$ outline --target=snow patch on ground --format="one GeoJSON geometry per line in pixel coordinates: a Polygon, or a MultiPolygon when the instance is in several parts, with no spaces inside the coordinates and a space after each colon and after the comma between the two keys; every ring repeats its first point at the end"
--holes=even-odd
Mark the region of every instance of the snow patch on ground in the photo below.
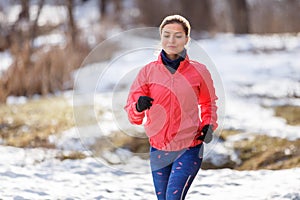
{"type": "MultiPolygon", "coordinates": [[[[56,150],[35,149],[25,149],[0,146],[0,180],[1,186],[0,190],[1,198],[6,199],[14,198],[15,199],[87,199],[118,200],[122,199],[141,200],[155,199],[151,176],[150,172],[130,173],[115,169],[105,165],[100,161],[90,157],[82,160],[68,160],[60,161],[53,158],[55,154],[56,150]]],[[[187,200],[198,199],[202,198],[207,200],[226,199],[264,200],[268,199],[273,200],[296,199],[300,198],[299,188],[300,182],[300,168],[276,171],[267,170],[251,171],[238,171],[226,169],[220,170],[200,170],[199,174],[192,185],[188,195],[187,200]]],[[[140,168],[148,169],[148,163],[139,159],[136,161],[140,168]]]]}

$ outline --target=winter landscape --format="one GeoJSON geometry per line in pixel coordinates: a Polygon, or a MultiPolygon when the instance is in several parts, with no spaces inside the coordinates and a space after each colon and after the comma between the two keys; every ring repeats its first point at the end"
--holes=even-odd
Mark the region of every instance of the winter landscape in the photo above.
{"type": "MultiPolygon", "coordinates": [[[[4,104],[0,104],[1,115],[0,128],[0,199],[61,199],[144,200],[155,199],[154,191],[149,166],[147,140],[143,134],[143,127],[130,125],[123,109],[130,84],[141,67],[157,57],[159,40],[158,29],[154,27],[122,30],[111,29],[106,40],[96,46],[82,61],[81,66],[73,73],[74,81],[74,88],[43,96],[35,95],[31,97],[17,96],[9,96],[4,104]],[[109,59],[101,58],[95,63],[94,59],[99,53],[108,51],[107,46],[118,44],[109,59]],[[28,132],[32,132],[27,138],[19,136],[28,132]],[[8,135],[15,132],[14,137],[8,135]]],[[[219,125],[212,143],[205,146],[203,169],[199,173],[188,194],[187,200],[201,199],[206,200],[233,199],[254,200],[300,200],[300,154],[299,150],[300,140],[300,64],[298,60],[300,53],[300,33],[270,34],[264,35],[246,34],[218,33],[213,36],[191,40],[188,49],[190,57],[207,65],[214,79],[219,97],[218,103],[219,111],[219,125]]],[[[96,1],[90,1],[75,8],[75,20],[90,38],[91,45],[95,39],[88,31],[87,24],[93,24],[95,19],[99,17],[96,10],[96,1]]],[[[59,31],[35,38],[33,45],[38,46],[65,45],[67,38],[59,31]]],[[[59,21],[66,17],[61,7],[49,4],[40,15],[40,24],[59,21]]],[[[0,75],[11,66],[14,58],[9,50],[0,52],[0,75]]],[[[5,13],[12,22],[20,9],[19,5],[11,5],[5,13]]]]}

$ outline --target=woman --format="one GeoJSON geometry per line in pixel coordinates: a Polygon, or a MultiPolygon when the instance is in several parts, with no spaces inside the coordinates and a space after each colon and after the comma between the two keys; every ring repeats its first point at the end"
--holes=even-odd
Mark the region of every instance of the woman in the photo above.
{"type": "Polygon", "coordinates": [[[131,87],[127,102],[125,109],[128,114],[129,121],[134,124],[142,124],[145,115],[147,119],[144,127],[151,146],[150,155],[150,162],[155,190],[158,200],[180,200],[185,199],[187,192],[197,173],[201,166],[203,149],[202,145],[203,141],[207,143],[212,140],[212,133],[217,127],[216,101],[217,99],[210,73],[204,65],[195,61],[190,60],[187,54],[185,47],[189,40],[190,34],[190,24],[184,17],[177,15],[173,15],[165,18],[160,25],[160,30],[162,50],[157,60],[150,63],[143,67],[139,72],[131,87]]]}

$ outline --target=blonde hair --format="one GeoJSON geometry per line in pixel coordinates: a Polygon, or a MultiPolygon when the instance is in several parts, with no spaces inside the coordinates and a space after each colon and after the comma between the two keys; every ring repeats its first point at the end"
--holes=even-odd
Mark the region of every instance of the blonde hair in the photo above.
{"type": "Polygon", "coordinates": [[[169,24],[178,23],[182,25],[185,32],[186,36],[190,36],[190,32],[191,28],[189,21],[187,19],[180,15],[172,15],[165,17],[161,24],[160,25],[159,30],[161,35],[162,31],[162,29],[163,29],[165,25],[169,24]]]}

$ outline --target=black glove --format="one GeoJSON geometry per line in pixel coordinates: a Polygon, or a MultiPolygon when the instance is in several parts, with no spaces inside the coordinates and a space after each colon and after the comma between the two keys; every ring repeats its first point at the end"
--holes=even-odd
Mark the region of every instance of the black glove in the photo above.
{"type": "Polygon", "coordinates": [[[206,125],[202,128],[201,133],[202,131],[202,135],[201,135],[196,139],[204,141],[206,143],[208,143],[212,141],[213,135],[212,136],[213,132],[213,126],[211,125],[206,125]]]}
{"type": "Polygon", "coordinates": [[[150,97],[146,96],[140,96],[136,105],[136,108],[138,112],[141,112],[147,109],[151,109],[150,108],[152,105],[152,101],[155,100],[150,97]]]}

